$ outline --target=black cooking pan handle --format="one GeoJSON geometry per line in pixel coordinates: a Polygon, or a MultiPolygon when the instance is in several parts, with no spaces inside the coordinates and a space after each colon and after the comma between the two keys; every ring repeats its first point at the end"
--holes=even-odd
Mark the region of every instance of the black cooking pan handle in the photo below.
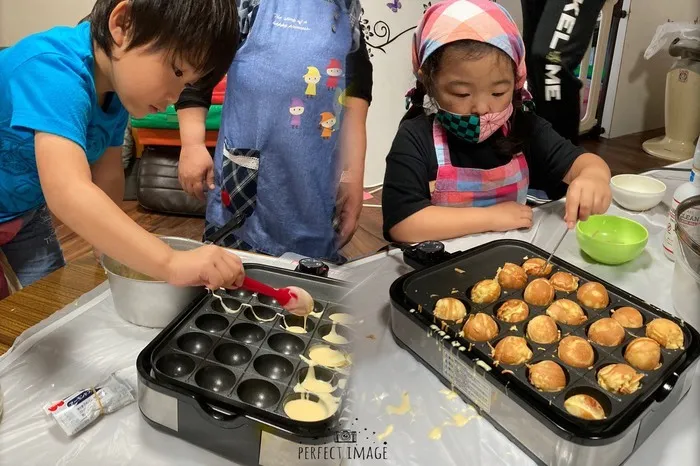
{"type": "Polygon", "coordinates": [[[197,397],[194,397],[199,409],[200,415],[208,421],[213,423],[223,428],[230,429],[237,428],[245,424],[247,419],[244,415],[231,412],[227,410],[223,410],[220,408],[215,408],[205,401],[197,397]]]}
{"type": "Polygon", "coordinates": [[[680,377],[680,376],[677,372],[673,372],[664,382],[662,386],[657,390],[655,397],[655,401],[661,403],[673,392],[680,377]]]}
{"type": "Polygon", "coordinates": [[[219,242],[240,226],[240,219],[234,217],[226,223],[223,227],[218,230],[208,238],[206,242],[210,244],[219,245],[219,242]]]}

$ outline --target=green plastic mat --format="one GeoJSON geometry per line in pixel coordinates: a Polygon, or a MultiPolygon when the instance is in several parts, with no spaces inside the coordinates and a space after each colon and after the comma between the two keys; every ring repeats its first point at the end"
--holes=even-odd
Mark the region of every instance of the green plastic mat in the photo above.
{"type": "MultiPolygon", "coordinates": [[[[167,111],[148,115],[143,118],[131,118],[132,127],[137,128],[160,129],[179,129],[179,125],[175,108],[172,105],[167,107],[167,111]]],[[[223,105],[211,105],[207,115],[205,125],[207,130],[216,130],[220,129],[222,109],[223,105]]]]}

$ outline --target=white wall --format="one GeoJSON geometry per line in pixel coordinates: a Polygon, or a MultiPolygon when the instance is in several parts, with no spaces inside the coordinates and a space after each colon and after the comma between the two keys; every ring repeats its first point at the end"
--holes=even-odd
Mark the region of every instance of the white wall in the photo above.
{"type": "MultiPolygon", "coordinates": [[[[368,148],[365,173],[365,187],[382,184],[385,170],[385,158],[389,150],[401,118],[405,112],[405,93],[416,83],[412,73],[411,56],[411,43],[414,31],[400,33],[416,26],[424,11],[423,5],[429,2],[421,0],[403,0],[401,9],[396,12],[387,7],[388,0],[362,0],[365,13],[364,18],[367,22],[368,30],[376,35],[370,37],[366,37],[374,69],[373,103],[370,108],[368,119],[368,148]]],[[[521,25],[520,0],[498,0],[510,11],[517,23],[521,25]]]]}
{"type": "Polygon", "coordinates": [[[696,0],[676,0],[670,1],[648,0],[632,0],[629,13],[622,51],[619,76],[610,125],[607,129],[610,137],[614,137],[664,127],[664,104],[666,75],[673,61],[666,51],[661,51],[650,60],[645,60],[643,56],[658,26],[668,20],[674,21],[693,22],[700,14],[700,2],[696,0]]]}
{"type": "Polygon", "coordinates": [[[59,25],[74,25],[91,11],[95,0],[0,0],[0,46],[9,46],[25,36],[37,32],[59,25]]]}
{"type": "Polygon", "coordinates": [[[402,8],[395,13],[387,7],[387,1],[373,0],[363,0],[366,29],[365,35],[374,69],[373,101],[369,112],[367,125],[368,131],[368,146],[365,173],[365,186],[373,186],[383,183],[385,167],[385,158],[389,150],[399,122],[405,111],[405,93],[416,83],[412,73],[411,56],[411,43],[413,31],[403,32],[410,28],[415,27],[423,13],[423,2],[419,0],[402,0],[402,8]]]}

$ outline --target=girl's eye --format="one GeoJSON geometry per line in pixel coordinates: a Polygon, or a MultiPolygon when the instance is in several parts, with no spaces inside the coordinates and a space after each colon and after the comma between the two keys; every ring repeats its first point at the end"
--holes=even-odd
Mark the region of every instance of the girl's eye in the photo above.
{"type": "Polygon", "coordinates": [[[183,74],[182,70],[178,69],[177,67],[173,66],[173,70],[176,76],[177,77],[179,78],[183,76],[183,74]]]}
{"type": "Polygon", "coordinates": [[[455,94],[455,96],[461,98],[465,98],[470,96],[470,94],[466,93],[464,94],[455,94]]]}
{"type": "Polygon", "coordinates": [[[492,96],[496,97],[500,97],[505,95],[507,93],[503,92],[498,92],[500,93],[492,93],[492,96]]]}

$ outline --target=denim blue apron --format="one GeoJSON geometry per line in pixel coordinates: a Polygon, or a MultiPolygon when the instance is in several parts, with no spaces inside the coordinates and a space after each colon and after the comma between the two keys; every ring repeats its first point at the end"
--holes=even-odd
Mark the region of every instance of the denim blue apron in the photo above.
{"type": "Polygon", "coordinates": [[[344,64],[352,42],[352,32],[345,2],[333,0],[262,0],[247,38],[238,51],[229,71],[220,132],[214,160],[216,188],[208,193],[206,237],[233,220],[240,225],[221,242],[227,246],[275,255],[292,252],[311,257],[337,259],[336,234],[332,227],[337,189],[341,169],[338,150],[338,134],[345,84],[344,64]]]}

